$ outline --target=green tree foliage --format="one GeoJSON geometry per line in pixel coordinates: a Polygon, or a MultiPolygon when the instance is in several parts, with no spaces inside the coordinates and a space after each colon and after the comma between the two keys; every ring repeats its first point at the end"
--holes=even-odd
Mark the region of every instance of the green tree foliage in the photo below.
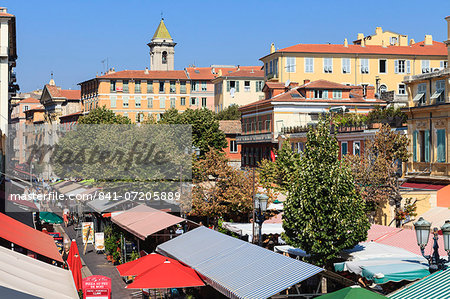
{"type": "Polygon", "coordinates": [[[298,169],[287,199],[283,218],[284,238],[288,244],[302,249],[310,254],[309,261],[321,266],[328,265],[343,249],[347,249],[366,239],[370,224],[365,214],[365,204],[355,187],[351,171],[347,166],[338,159],[339,148],[335,136],[330,136],[329,120],[321,120],[316,130],[310,130],[307,134],[307,141],[305,150],[299,162],[298,169]]]}
{"type": "Polygon", "coordinates": [[[113,111],[108,109],[104,106],[102,107],[98,107],[90,111],[88,115],[80,117],[78,123],[83,124],[130,124],[131,120],[127,117],[119,115],[116,115],[113,111]]]}
{"type": "Polygon", "coordinates": [[[235,104],[232,104],[226,108],[218,113],[217,115],[217,119],[220,120],[240,120],[241,118],[241,112],[237,109],[239,109],[239,105],[235,104]]]}

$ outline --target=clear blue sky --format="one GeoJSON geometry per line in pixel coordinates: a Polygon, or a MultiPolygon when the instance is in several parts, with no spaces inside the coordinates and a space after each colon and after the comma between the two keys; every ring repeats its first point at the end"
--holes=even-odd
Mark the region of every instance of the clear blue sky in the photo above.
{"type": "Polygon", "coordinates": [[[177,0],[165,1],[143,0],[72,0],[5,0],[0,5],[7,7],[9,12],[16,15],[18,56],[16,72],[22,92],[40,88],[49,81],[52,70],[57,85],[74,89],[78,88],[77,83],[93,77],[104,70],[101,61],[108,57],[110,66],[114,66],[116,70],[131,69],[143,69],[149,65],[149,50],[147,45],[158,25],[162,11],[168,29],[177,44],[175,51],[175,69],[182,69],[189,64],[208,66],[212,64],[259,65],[259,58],[267,54],[272,41],[278,49],[299,43],[342,43],[345,37],[352,41],[359,31],[367,35],[373,33],[377,25],[384,29],[406,34],[417,41],[423,40],[425,34],[432,34],[434,40],[445,41],[447,34],[447,27],[444,17],[450,14],[450,0],[433,1],[401,0],[391,1],[337,1],[273,1],[259,0],[193,1],[177,0]]]}

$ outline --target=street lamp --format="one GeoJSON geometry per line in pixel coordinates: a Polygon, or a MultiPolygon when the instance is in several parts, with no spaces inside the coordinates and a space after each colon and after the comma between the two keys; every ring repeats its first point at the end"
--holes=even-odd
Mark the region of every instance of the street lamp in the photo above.
{"type": "MultiPolygon", "coordinates": [[[[438,250],[439,247],[438,242],[438,228],[435,227],[433,230],[433,238],[434,242],[432,255],[425,255],[424,250],[427,244],[428,244],[431,226],[431,223],[420,217],[418,221],[414,223],[416,233],[417,243],[420,248],[422,255],[428,260],[430,268],[430,272],[433,272],[437,270],[441,270],[446,268],[445,262],[446,264],[448,261],[440,258],[438,250]]],[[[443,236],[444,242],[444,247],[445,251],[449,254],[450,250],[450,221],[447,220],[441,228],[443,236]]]]}
{"type": "Polygon", "coordinates": [[[255,221],[259,226],[259,240],[258,245],[262,247],[262,225],[265,219],[265,213],[267,209],[268,197],[266,194],[256,194],[254,199],[255,213],[256,218],[255,221]]]}

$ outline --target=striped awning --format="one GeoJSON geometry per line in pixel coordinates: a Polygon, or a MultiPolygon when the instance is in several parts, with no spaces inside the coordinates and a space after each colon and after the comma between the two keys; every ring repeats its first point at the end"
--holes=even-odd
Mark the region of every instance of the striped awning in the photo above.
{"type": "Polygon", "coordinates": [[[204,227],[199,227],[158,246],[156,251],[165,255],[179,260],[194,269],[202,275],[207,283],[229,298],[268,298],[322,271],[322,268],[291,258],[282,255],[204,227]]]}
{"type": "Polygon", "coordinates": [[[403,289],[399,290],[389,295],[388,298],[395,299],[421,299],[423,298],[444,299],[450,298],[450,268],[444,271],[440,271],[436,272],[421,280],[411,284],[403,289]]]}

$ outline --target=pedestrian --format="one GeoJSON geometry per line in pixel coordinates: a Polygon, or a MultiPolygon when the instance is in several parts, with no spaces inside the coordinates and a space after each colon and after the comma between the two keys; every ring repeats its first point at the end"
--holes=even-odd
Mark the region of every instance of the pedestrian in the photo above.
{"type": "Polygon", "coordinates": [[[69,214],[64,213],[63,216],[64,224],[65,222],[65,227],[68,227],[68,222],[69,222],[68,218],[69,214]]]}

